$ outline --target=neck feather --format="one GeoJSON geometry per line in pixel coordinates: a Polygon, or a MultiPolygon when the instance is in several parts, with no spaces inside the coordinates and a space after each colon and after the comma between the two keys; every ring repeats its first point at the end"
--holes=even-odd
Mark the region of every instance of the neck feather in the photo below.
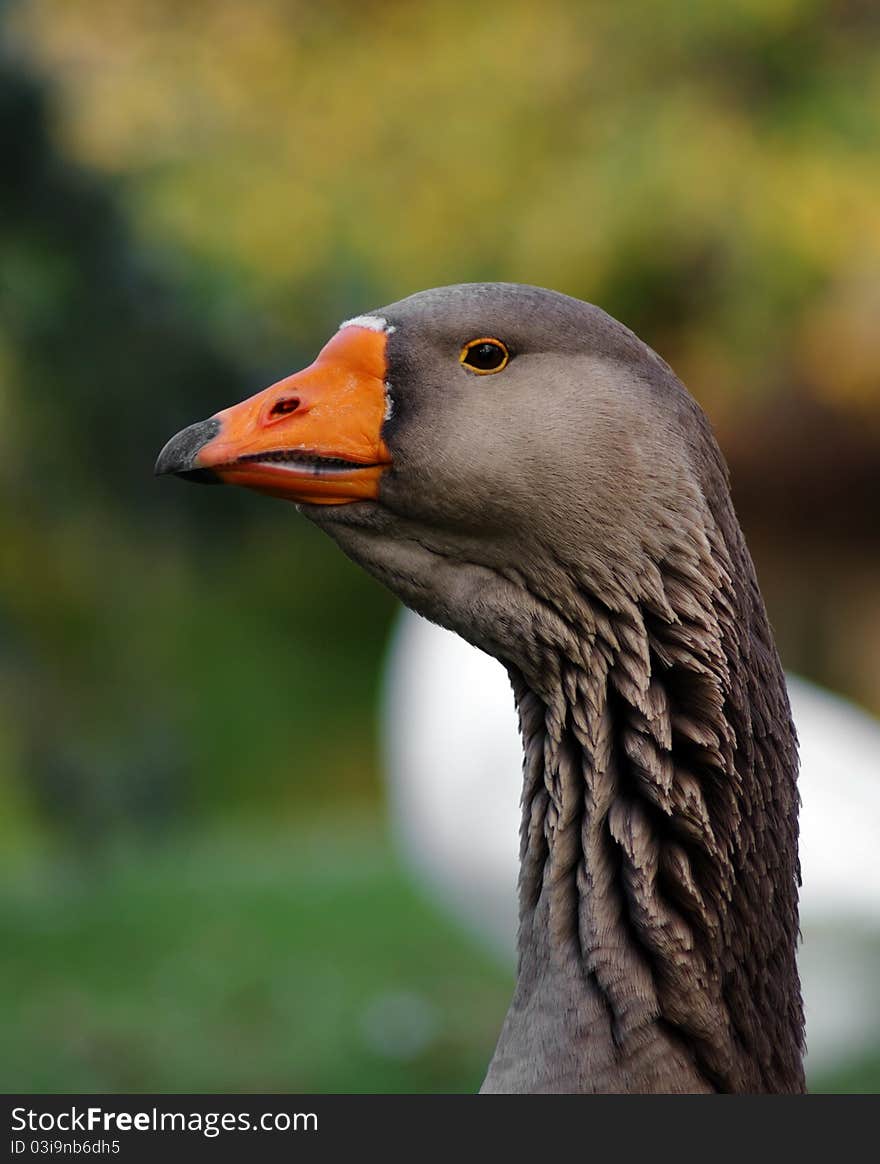
{"type": "Polygon", "coordinates": [[[525,750],[520,891],[520,959],[517,989],[485,1086],[487,1090],[734,1091],[802,1091],[802,1012],[795,956],[798,931],[796,745],[783,678],[751,562],[732,512],[726,507],[703,523],[704,535],[675,547],[641,579],[639,600],[618,593],[611,608],[575,582],[554,610],[556,628],[525,668],[511,666],[525,750]]]}

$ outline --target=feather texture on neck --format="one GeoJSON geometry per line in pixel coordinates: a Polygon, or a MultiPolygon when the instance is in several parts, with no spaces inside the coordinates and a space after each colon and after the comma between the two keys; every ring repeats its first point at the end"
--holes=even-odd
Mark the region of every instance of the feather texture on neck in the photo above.
{"type": "Polygon", "coordinates": [[[639,581],[637,598],[620,587],[611,604],[599,601],[583,578],[554,591],[565,598],[542,623],[542,650],[527,671],[511,666],[526,754],[521,842],[520,970],[517,991],[487,1082],[487,1089],[626,1090],[802,1091],[802,1013],[797,972],[796,748],[784,681],[747,550],[725,491],[713,499],[694,498],[693,521],[639,581]],[[524,1071],[516,1050],[520,1026],[535,1027],[531,1010],[561,1007],[571,1045],[544,1065],[554,1078],[541,1080],[540,1055],[524,1071]]]}

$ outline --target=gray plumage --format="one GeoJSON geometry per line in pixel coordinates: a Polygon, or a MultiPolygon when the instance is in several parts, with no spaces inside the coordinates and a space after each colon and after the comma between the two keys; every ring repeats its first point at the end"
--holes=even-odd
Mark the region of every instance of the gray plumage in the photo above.
{"type": "Polygon", "coordinates": [[[414,608],[502,660],[510,674],[520,715],[525,754],[521,851],[519,961],[516,990],[483,1091],[803,1091],[803,1017],[795,958],[798,931],[796,745],[782,673],[751,561],[732,507],[724,462],[702,411],[663,361],[628,330],[595,307],[541,288],[479,283],[424,292],[376,311],[394,327],[388,345],[392,414],[382,432],[394,458],[377,503],[302,508],[349,554],[414,608]],[[479,335],[504,339],[513,357],[502,374],[475,378],[457,363],[462,343],[479,335]]]}

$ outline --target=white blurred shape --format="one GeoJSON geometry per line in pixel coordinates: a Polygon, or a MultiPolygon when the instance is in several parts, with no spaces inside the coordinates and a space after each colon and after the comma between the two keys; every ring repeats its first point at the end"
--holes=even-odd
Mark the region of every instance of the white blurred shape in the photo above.
{"type": "MultiPolygon", "coordinates": [[[[522,755],[512,694],[505,672],[498,662],[452,634],[406,611],[400,619],[391,649],[386,682],[384,735],[392,814],[397,840],[418,879],[442,905],[509,961],[514,959],[522,755]]],[[[802,870],[801,923],[804,939],[799,958],[806,1007],[810,1068],[834,1066],[880,1041],[880,741],[880,723],[842,699],[795,677],[786,677],[800,743],[800,853],[802,870]]]]}

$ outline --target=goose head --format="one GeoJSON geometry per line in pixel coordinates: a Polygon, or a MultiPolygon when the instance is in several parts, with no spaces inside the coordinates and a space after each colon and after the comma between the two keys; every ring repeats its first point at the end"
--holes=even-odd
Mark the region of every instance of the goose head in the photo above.
{"type": "Polygon", "coordinates": [[[288,499],[413,608],[512,664],[529,668],[530,645],[545,605],[565,619],[585,588],[613,608],[642,600],[664,608],[656,571],[678,543],[683,525],[698,539],[704,535],[698,511],[722,490],[723,470],[702,414],[663,361],[634,335],[598,308],[550,290],[506,284],[473,284],[429,290],[345,322],[309,367],[174,437],[160,454],[156,470],[199,481],[235,484],[288,499]]]}
{"type": "Polygon", "coordinates": [[[749,556],[731,504],[724,462],[701,410],[662,358],[599,308],[548,290],[508,284],[473,284],[430,290],[345,322],[308,368],[174,436],[160,454],[156,472],[240,485],[289,500],[412,608],[502,660],[513,682],[524,745],[518,984],[484,1088],[496,1090],[803,1090],[802,1012],[795,960],[797,936],[796,747],[782,673],[749,556]]]}

